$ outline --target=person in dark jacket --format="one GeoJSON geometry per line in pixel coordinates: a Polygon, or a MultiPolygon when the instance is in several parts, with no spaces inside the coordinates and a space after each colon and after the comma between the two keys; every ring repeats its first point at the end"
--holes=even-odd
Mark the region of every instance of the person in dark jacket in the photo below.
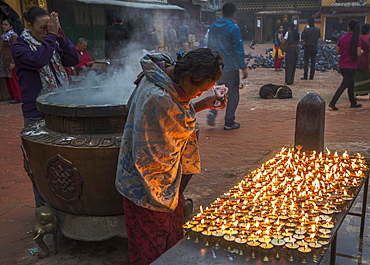
{"type": "Polygon", "coordinates": [[[128,29],[123,26],[123,19],[122,15],[119,11],[115,11],[113,15],[113,25],[109,26],[105,32],[105,56],[107,60],[109,60],[113,69],[118,70],[124,68],[125,49],[127,46],[129,39],[129,33],[128,29]]]}
{"type": "Polygon", "coordinates": [[[300,34],[297,29],[295,25],[291,22],[290,22],[287,27],[287,31],[284,38],[285,39],[287,40],[288,46],[286,51],[285,64],[285,83],[288,85],[293,85],[294,81],[296,68],[298,60],[299,50],[300,38],[300,34]]]}
{"type": "MultiPolygon", "coordinates": [[[[240,76],[239,71],[241,68],[242,74],[242,79],[246,79],[248,75],[247,68],[244,57],[244,47],[239,26],[234,21],[236,14],[236,7],[234,3],[230,2],[224,4],[222,8],[222,17],[211,26],[208,35],[208,48],[218,51],[224,59],[225,67],[221,79],[216,83],[223,84],[228,88],[228,104],[226,110],[224,125],[225,130],[239,129],[241,124],[235,121],[235,114],[239,101],[239,90],[240,76]]],[[[207,116],[207,121],[208,125],[213,126],[215,125],[215,119],[218,111],[212,108],[207,116]]]]}
{"type": "Polygon", "coordinates": [[[310,74],[309,79],[313,81],[315,72],[316,57],[317,51],[318,41],[321,35],[320,30],[320,28],[314,26],[314,19],[309,17],[308,21],[308,25],[304,30],[302,33],[302,41],[304,41],[303,47],[304,49],[304,76],[300,79],[304,80],[308,80],[308,69],[309,61],[311,61],[310,74]]]}
{"type": "MultiPolygon", "coordinates": [[[[58,14],[54,12],[50,13],[42,8],[36,6],[28,10],[25,14],[28,29],[25,29],[12,47],[12,52],[21,90],[22,106],[22,110],[24,118],[24,126],[30,126],[44,118],[44,114],[38,111],[36,105],[36,100],[39,95],[67,87],[69,83],[64,67],[70,67],[79,63],[79,56],[72,42],[66,39],[59,23],[58,14]]],[[[45,202],[34,186],[35,199],[37,207],[45,205],[45,202]]]]}
{"type": "Polygon", "coordinates": [[[179,47],[180,49],[184,49],[188,44],[189,40],[188,41],[189,33],[189,27],[190,26],[186,25],[186,22],[184,18],[181,24],[178,28],[177,31],[177,35],[179,47]]]}
{"type": "Polygon", "coordinates": [[[158,35],[154,25],[150,24],[148,25],[147,26],[147,31],[143,34],[142,38],[143,42],[143,55],[157,53],[158,51],[159,45],[160,43],[158,35]]]}

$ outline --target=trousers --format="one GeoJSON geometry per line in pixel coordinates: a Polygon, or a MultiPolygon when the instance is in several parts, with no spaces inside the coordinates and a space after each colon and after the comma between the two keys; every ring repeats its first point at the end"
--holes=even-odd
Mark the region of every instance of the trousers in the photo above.
{"type": "Polygon", "coordinates": [[[288,84],[292,84],[294,81],[295,73],[298,60],[299,48],[298,46],[288,46],[287,48],[285,60],[285,83],[288,84]]]}
{"type": "Polygon", "coordinates": [[[144,265],[149,264],[174,245],[183,238],[183,230],[182,226],[184,218],[182,199],[180,195],[178,205],[174,212],[168,213],[154,211],[138,206],[123,196],[124,215],[127,231],[130,259],[131,265],[144,265]]]}
{"type": "Polygon", "coordinates": [[[357,101],[354,95],[354,81],[355,69],[340,68],[340,72],[343,77],[343,79],[341,83],[330,102],[331,105],[335,105],[338,100],[346,88],[348,88],[347,93],[348,91],[348,97],[352,106],[357,104],[357,101]]]}
{"type": "MultiPolygon", "coordinates": [[[[220,85],[223,84],[228,88],[227,96],[228,94],[228,104],[227,104],[225,116],[224,121],[224,125],[226,126],[230,126],[234,125],[235,121],[235,114],[237,107],[239,103],[240,94],[239,91],[240,77],[239,70],[233,70],[235,71],[223,72],[222,75],[221,79],[216,83],[220,85]]],[[[214,109],[209,110],[213,115],[217,116],[218,111],[214,109]]]]}
{"type": "Polygon", "coordinates": [[[315,74],[315,68],[316,60],[317,48],[315,47],[304,47],[304,76],[303,76],[306,80],[308,77],[308,69],[309,61],[311,61],[310,70],[310,79],[313,79],[315,74]]]}

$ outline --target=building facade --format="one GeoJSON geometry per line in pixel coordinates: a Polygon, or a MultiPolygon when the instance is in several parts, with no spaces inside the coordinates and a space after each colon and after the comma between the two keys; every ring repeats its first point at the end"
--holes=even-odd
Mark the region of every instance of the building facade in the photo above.
{"type": "Polygon", "coordinates": [[[164,31],[166,25],[171,24],[176,28],[183,19],[188,19],[190,28],[190,33],[196,34],[201,23],[201,5],[204,0],[184,1],[180,0],[176,1],[158,0],[137,0],[133,1],[113,0],[59,0],[55,1],[47,0],[4,0],[20,15],[31,6],[39,6],[49,11],[54,11],[58,13],[63,30],[68,38],[75,44],[78,38],[83,37],[89,40],[89,44],[87,48],[89,51],[94,47],[98,48],[98,58],[104,58],[104,33],[107,26],[111,25],[113,21],[113,14],[117,9],[123,13],[125,26],[129,28],[136,41],[140,42],[140,33],[145,31],[148,24],[154,25],[157,30],[160,40],[160,50],[164,50],[164,31]]]}
{"type": "Polygon", "coordinates": [[[315,18],[315,25],[321,28],[322,38],[330,40],[332,33],[336,28],[339,32],[346,29],[346,23],[351,19],[357,19],[362,23],[369,23],[370,3],[365,0],[358,0],[354,1],[348,0],[279,0],[275,1],[271,0],[262,0],[258,1],[254,0],[243,1],[239,0],[234,0],[238,8],[236,20],[242,31],[244,40],[254,40],[259,43],[263,43],[272,41],[273,35],[279,25],[283,25],[285,30],[289,21],[295,23],[301,32],[307,24],[307,19],[311,17],[315,18]]]}
{"type": "Polygon", "coordinates": [[[321,4],[321,0],[306,0],[302,1],[296,0],[279,0],[275,1],[271,0],[249,1],[241,1],[237,0],[235,2],[238,8],[236,20],[242,31],[243,36],[245,40],[254,40],[259,43],[263,43],[272,41],[274,33],[279,25],[283,25],[286,30],[287,22],[292,22],[299,23],[300,20],[306,20],[320,10],[321,4]]]}
{"type": "MultiPolygon", "coordinates": [[[[141,32],[145,30],[147,24],[153,24],[157,29],[161,41],[160,50],[165,49],[164,30],[169,23],[176,29],[184,21],[190,28],[190,34],[194,34],[197,40],[202,40],[207,29],[221,14],[222,4],[230,0],[137,0],[133,1],[119,0],[60,0],[56,1],[46,0],[3,0],[21,15],[30,6],[37,5],[51,11],[58,11],[63,29],[68,37],[75,43],[81,37],[87,38],[89,42],[88,51],[97,46],[99,59],[103,57],[104,45],[104,32],[107,26],[111,24],[113,12],[118,9],[123,12],[125,19],[125,25],[133,32],[141,32]]],[[[315,18],[315,25],[321,28],[323,40],[331,40],[334,32],[346,31],[346,24],[351,19],[357,19],[362,23],[370,23],[370,1],[364,0],[302,0],[233,0],[238,7],[236,21],[241,29],[244,41],[256,40],[258,44],[272,41],[273,35],[278,25],[283,25],[285,29],[288,22],[294,22],[302,32],[309,17],[315,18]]]]}
{"type": "Polygon", "coordinates": [[[330,40],[335,41],[335,34],[347,31],[347,23],[352,19],[357,19],[361,24],[366,23],[370,23],[370,2],[365,0],[352,1],[344,0],[322,0],[322,5],[319,11],[316,15],[321,21],[321,25],[323,37],[324,40],[330,40]]]}

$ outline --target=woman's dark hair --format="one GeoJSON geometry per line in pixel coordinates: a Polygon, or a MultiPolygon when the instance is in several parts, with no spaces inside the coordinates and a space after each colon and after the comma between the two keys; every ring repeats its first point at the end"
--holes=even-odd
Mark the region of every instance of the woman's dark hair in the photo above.
{"type": "Polygon", "coordinates": [[[184,56],[179,54],[177,60],[175,67],[175,75],[176,79],[175,82],[178,83],[186,76],[191,76],[191,83],[194,85],[200,85],[208,81],[218,81],[221,77],[224,66],[223,60],[221,56],[217,51],[213,51],[207,48],[199,48],[189,52],[184,56]]]}
{"type": "Polygon", "coordinates": [[[354,62],[355,61],[357,60],[357,53],[358,41],[360,33],[360,24],[358,20],[350,20],[348,23],[349,29],[353,32],[352,35],[350,45],[350,56],[354,62]]]}
{"type": "Polygon", "coordinates": [[[278,25],[277,28],[278,31],[282,25],[278,25]]]}
{"type": "Polygon", "coordinates": [[[293,36],[294,41],[295,40],[299,40],[300,38],[300,36],[296,26],[291,22],[289,22],[288,25],[293,36]]]}
{"type": "Polygon", "coordinates": [[[9,24],[9,25],[14,27],[14,24],[12,20],[8,18],[6,19],[1,20],[3,21],[7,21],[9,24]]]}
{"type": "Polygon", "coordinates": [[[32,26],[35,22],[39,17],[50,16],[50,13],[44,9],[40,7],[36,6],[35,6],[31,8],[30,9],[23,13],[23,16],[27,22],[29,22],[32,26]]]}
{"type": "Polygon", "coordinates": [[[370,24],[365,23],[365,24],[362,25],[361,34],[364,35],[368,34],[370,29],[370,24]]]}

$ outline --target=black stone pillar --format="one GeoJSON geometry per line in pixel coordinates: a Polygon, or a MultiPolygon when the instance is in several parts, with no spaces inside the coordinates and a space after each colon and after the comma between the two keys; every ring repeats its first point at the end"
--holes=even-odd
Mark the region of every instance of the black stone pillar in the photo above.
{"type": "Polygon", "coordinates": [[[297,106],[296,118],[295,137],[295,146],[302,146],[302,151],[324,151],[324,139],[325,117],[325,102],[316,92],[310,92],[301,99],[297,106]]]}

